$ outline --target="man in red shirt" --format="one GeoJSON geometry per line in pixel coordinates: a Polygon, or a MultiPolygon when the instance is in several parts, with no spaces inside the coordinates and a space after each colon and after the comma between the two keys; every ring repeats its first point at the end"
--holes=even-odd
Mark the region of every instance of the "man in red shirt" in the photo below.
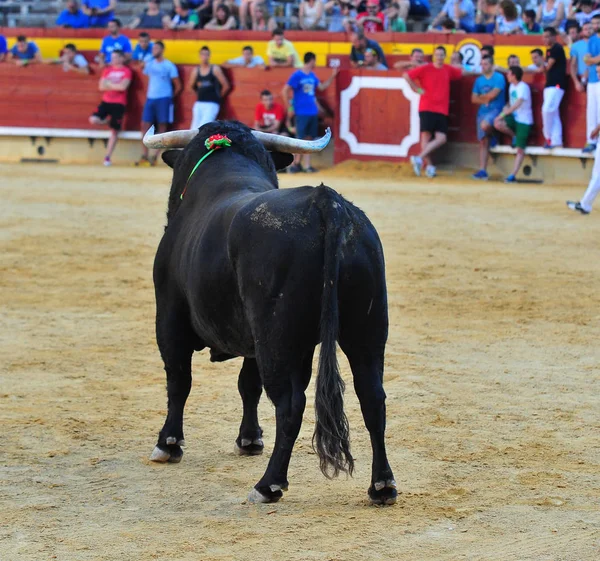
{"type": "Polygon", "coordinates": [[[367,33],[383,32],[384,30],[385,17],[384,13],[380,11],[379,6],[380,8],[379,0],[367,0],[366,10],[368,11],[359,13],[356,19],[357,23],[362,27],[364,32],[367,33]]]}
{"type": "Polygon", "coordinates": [[[282,123],[285,117],[285,110],[282,105],[274,102],[272,93],[268,90],[261,91],[261,102],[256,106],[255,113],[254,129],[270,133],[279,133],[282,127],[282,123]]]}
{"type": "Polygon", "coordinates": [[[111,58],[111,65],[103,69],[99,84],[99,90],[103,92],[102,100],[95,113],[89,118],[89,122],[94,125],[109,124],[111,132],[104,161],[105,166],[111,166],[111,156],[116,145],[127,103],[127,91],[132,81],[132,71],[124,65],[125,55],[123,51],[113,50],[111,58]]]}
{"type": "Polygon", "coordinates": [[[446,143],[447,139],[450,92],[450,82],[461,78],[463,74],[462,69],[444,63],[446,56],[446,49],[439,45],[435,50],[432,63],[426,64],[412,69],[403,75],[413,90],[420,95],[419,108],[422,152],[417,156],[412,156],[411,161],[416,175],[420,176],[424,162],[426,166],[426,176],[435,177],[436,169],[431,163],[429,155],[441,146],[446,143]],[[415,84],[414,80],[418,81],[419,85],[415,84]]]}

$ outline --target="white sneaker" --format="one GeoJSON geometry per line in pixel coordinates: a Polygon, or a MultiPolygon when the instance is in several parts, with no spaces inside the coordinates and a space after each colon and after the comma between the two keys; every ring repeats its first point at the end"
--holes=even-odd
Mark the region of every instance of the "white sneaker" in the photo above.
{"type": "Polygon", "coordinates": [[[428,165],[426,168],[426,176],[430,178],[432,178],[436,177],[436,167],[432,165],[428,165]]]}
{"type": "Polygon", "coordinates": [[[421,175],[423,163],[422,158],[418,156],[411,156],[410,160],[412,164],[415,175],[419,177],[421,175]]]}
{"type": "Polygon", "coordinates": [[[112,165],[111,162],[111,160],[109,158],[105,157],[103,164],[103,165],[107,167],[112,165]]]}

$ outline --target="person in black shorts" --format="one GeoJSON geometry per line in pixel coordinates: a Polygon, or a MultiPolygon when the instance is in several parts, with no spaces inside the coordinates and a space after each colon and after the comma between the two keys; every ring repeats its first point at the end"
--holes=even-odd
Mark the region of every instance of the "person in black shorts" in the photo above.
{"type": "Polygon", "coordinates": [[[111,165],[111,157],[118,139],[118,133],[121,129],[127,101],[127,91],[132,81],[132,71],[124,64],[125,56],[122,51],[115,50],[112,54],[110,66],[104,68],[99,83],[99,90],[103,93],[102,100],[95,113],[89,119],[90,123],[96,125],[108,124],[111,130],[104,163],[105,167],[111,165]]]}

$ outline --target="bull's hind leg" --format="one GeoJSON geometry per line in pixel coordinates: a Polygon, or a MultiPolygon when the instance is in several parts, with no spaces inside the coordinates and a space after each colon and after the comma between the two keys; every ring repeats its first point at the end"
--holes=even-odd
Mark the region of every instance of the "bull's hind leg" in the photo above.
{"type": "Polygon", "coordinates": [[[386,397],[383,387],[383,365],[384,355],[383,351],[373,353],[362,349],[357,352],[345,349],[353,375],[354,387],[360,402],[362,412],[366,427],[369,432],[373,451],[372,474],[371,484],[368,490],[369,498],[373,504],[395,504],[397,495],[396,484],[388,461],[385,444],[386,411],[385,401],[386,397]]]}
{"type": "Polygon", "coordinates": [[[255,359],[245,358],[238,380],[238,389],[242,399],[243,405],[243,416],[235,446],[235,451],[241,455],[257,455],[262,454],[264,446],[262,438],[262,430],[259,425],[257,409],[262,391],[262,383],[257,364],[255,359]]]}
{"type": "Polygon", "coordinates": [[[150,457],[151,461],[176,463],[181,461],[183,453],[181,448],[184,444],[183,423],[184,407],[191,388],[191,364],[194,347],[194,337],[187,315],[175,307],[159,304],[157,314],[157,340],[165,368],[167,380],[168,410],[167,417],[163,427],[159,434],[157,443],[150,457]]]}
{"type": "Polygon", "coordinates": [[[271,357],[259,356],[259,362],[266,392],[276,408],[276,439],[272,455],[264,475],[251,491],[248,498],[250,502],[257,503],[277,502],[283,495],[283,491],[287,491],[288,485],[287,475],[293,447],[300,430],[306,402],[305,390],[310,380],[314,349],[303,354],[290,354],[285,361],[274,361],[271,357]]]}

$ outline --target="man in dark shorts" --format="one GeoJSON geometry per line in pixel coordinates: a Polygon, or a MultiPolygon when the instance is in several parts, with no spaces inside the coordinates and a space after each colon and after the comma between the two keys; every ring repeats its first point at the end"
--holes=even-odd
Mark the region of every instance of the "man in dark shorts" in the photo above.
{"type": "MultiPolygon", "coordinates": [[[[286,109],[289,114],[290,94],[293,93],[293,108],[296,118],[297,138],[308,140],[316,138],[318,134],[318,108],[315,94],[316,90],[323,91],[331,84],[338,72],[338,68],[334,68],[331,77],[324,82],[320,82],[319,78],[314,74],[313,70],[316,65],[316,57],[314,53],[308,51],[304,56],[304,66],[292,74],[284,88],[282,94],[286,109]]],[[[295,173],[303,171],[310,173],[317,171],[310,164],[310,154],[305,154],[304,159],[304,170],[301,166],[302,155],[296,155],[293,165],[288,169],[289,173],[295,173]]]]}
{"type": "Polygon", "coordinates": [[[115,50],[112,54],[110,66],[104,68],[99,83],[99,90],[103,92],[102,100],[96,111],[89,119],[90,123],[96,125],[108,124],[111,130],[104,162],[105,166],[111,166],[111,157],[118,139],[118,133],[121,128],[127,102],[127,91],[132,81],[132,71],[124,65],[125,57],[123,51],[115,50]]]}
{"type": "Polygon", "coordinates": [[[450,82],[461,78],[463,74],[462,69],[445,64],[446,51],[444,47],[438,46],[435,50],[432,63],[419,66],[408,71],[404,75],[412,89],[420,95],[419,109],[422,153],[411,157],[411,162],[416,175],[420,177],[424,163],[426,166],[426,176],[435,178],[436,168],[432,165],[429,155],[447,142],[448,120],[450,93],[450,82]],[[420,85],[415,84],[414,80],[418,81],[420,85]]]}

